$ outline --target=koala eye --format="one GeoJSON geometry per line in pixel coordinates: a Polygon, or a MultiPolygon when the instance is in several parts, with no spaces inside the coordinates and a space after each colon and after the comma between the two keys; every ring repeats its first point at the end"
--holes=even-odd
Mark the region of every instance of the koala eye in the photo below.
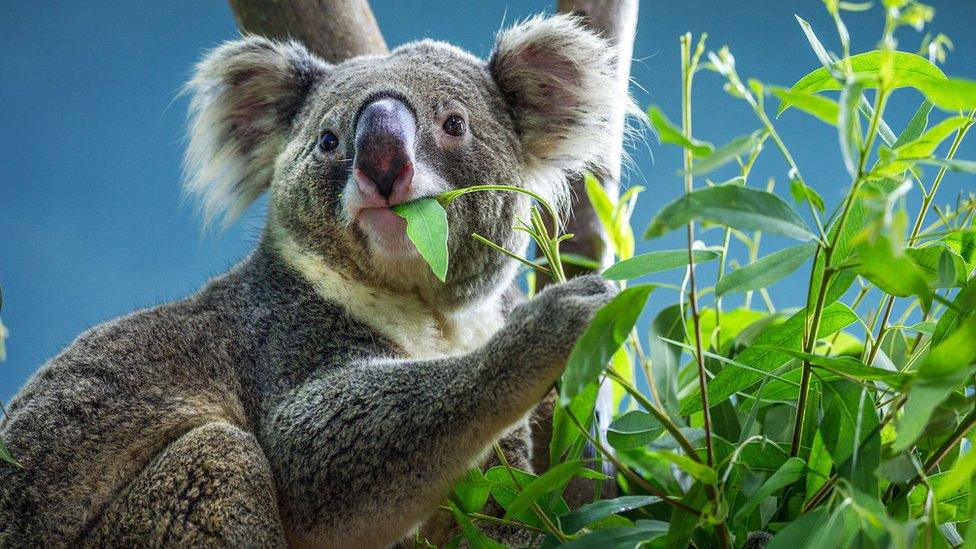
{"type": "Polygon", "coordinates": [[[330,152],[336,149],[339,144],[339,139],[332,131],[325,131],[319,139],[318,147],[325,152],[330,152]]]}
{"type": "Polygon", "coordinates": [[[447,134],[456,137],[462,137],[466,131],[466,125],[464,119],[458,115],[450,115],[445,121],[443,125],[443,129],[447,134]]]}

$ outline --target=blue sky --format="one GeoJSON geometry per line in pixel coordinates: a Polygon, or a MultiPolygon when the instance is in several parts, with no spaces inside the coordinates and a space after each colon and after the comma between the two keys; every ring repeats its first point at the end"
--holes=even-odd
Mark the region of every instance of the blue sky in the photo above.
{"type": "MultiPolygon", "coordinates": [[[[184,202],[179,188],[187,98],[176,95],[203,52],[238,33],[226,2],[185,0],[169,2],[6,2],[0,5],[0,153],[0,278],[4,299],[2,317],[10,333],[7,362],[0,363],[0,399],[7,400],[39,366],[87,328],[127,312],[185,296],[245,256],[255,243],[262,221],[262,204],[225,232],[203,234],[191,204],[184,202]]],[[[678,119],[679,89],[677,37],[686,30],[709,33],[710,48],[730,45],[742,75],[787,86],[818,65],[792,15],[808,19],[830,48],[836,44],[834,29],[819,0],[743,0],[735,2],[687,0],[642,3],[633,66],[634,94],[641,105],[658,104],[673,119],[678,119]]],[[[493,34],[501,25],[549,9],[554,2],[528,1],[491,2],[371,0],[377,17],[390,46],[425,37],[447,40],[483,57],[490,51],[493,34]]],[[[776,122],[809,182],[832,205],[836,205],[847,182],[833,129],[794,111],[776,122]]],[[[624,181],[649,187],[640,203],[634,224],[642,229],[656,209],[681,193],[678,150],[651,142],[633,148],[634,167],[624,181]]],[[[718,76],[703,72],[696,82],[695,134],[718,144],[757,127],[749,108],[723,93],[718,76]]],[[[973,0],[931,1],[939,11],[933,28],[949,35],[957,47],[944,68],[948,74],[976,78],[976,13],[973,0]]],[[[871,49],[879,37],[881,18],[877,10],[848,17],[856,51],[871,49]]],[[[920,97],[907,91],[896,96],[887,118],[897,133],[910,117],[920,97]]],[[[797,305],[805,275],[803,268],[773,291],[778,306],[797,305]]],[[[769,154],[756,166],[754,185],[774,176],[785,190],[785,167],[778,157],[769,154]]],[[[940,196],[947,202],[961,189],[972,190],[973,177],[949,176],[940,196]]],[[[641,251],[680,247],[680,234],[638,244],[641,251]]],[[[652,310],[676,301],[674,293],[659,292],[652,297],[652,310]]],[[[916,48],[921,36],[909,29],[898,34],[904,45],[916,48]]],[[[959,155],[973,160],[976,150],[971,139],[959,155]]],[[[771,240],[766,252],[784,243],[771,240]]]]}

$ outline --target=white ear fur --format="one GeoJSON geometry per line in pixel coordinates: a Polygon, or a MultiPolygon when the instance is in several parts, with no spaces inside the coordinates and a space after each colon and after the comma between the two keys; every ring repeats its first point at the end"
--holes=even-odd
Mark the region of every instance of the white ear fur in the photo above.
{"type": "Polygon", "coordinates": [[[277,42],[254,36],[249,36],[239,40],[225,43],[207,54],[199,64],[186,89],[192,96],[190,105],[189,142],[185,158],[186,192],[198,200],[206,225],[222,215],[225,226],[238,217],[268,187],[274,168],[274,159],[281,150],[290,124],[302,106],[305,97],[317,79],[326,72],[328,65],[295,42],[277,42]]]}
{"type": "Polygon", "coordinates": [[[569,190],[566,177],[606,165],[608,149],[606,140],[613,126],[612,116],[617,106],[631,103],[628,94],[618,91],[614,50],[608,42],[582,27],[576,18],[568,15],[531,18],[499,34],[489,64],[492,75],[512,110],[524,151],[523,162],[530,173],[535,190],[562,207],[567,206],[569,190]]]}

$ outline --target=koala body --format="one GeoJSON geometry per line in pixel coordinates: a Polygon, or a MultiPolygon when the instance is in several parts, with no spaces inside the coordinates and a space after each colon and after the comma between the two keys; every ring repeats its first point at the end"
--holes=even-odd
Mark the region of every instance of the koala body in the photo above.
{"type": "Polygon", "coordinates": [[[515,262],[468,238],[473,231],[520,254],[527,238],[512,226],[530,207],[523,195],[498,191],[460,197],[449,207],[451,269],[444,284],[436,279],[405,237],[404,223],[389,208],[395,204],[470,185],[500,183],[527,186],[558,202],[564,201],[566,176],[603,162],[605,130],[616,104],[613,60],[609,46],[566,17],[532,19],[501,34],[487,63],[442,42],[411,42],[385,56],[362,57],[331,66],[298,45],[250,37],[220,46],[203,60],[189,85],[192,101],[187,188],[200,199],[206,218],[235,217],[263,192],[270,192],[266,227],[259,245],[247,259],[187,299],[138,312],[91,329],[37,372],[10,404],[0,435],[25,468],[0,468],[0,529],[8,545],[296,545],[382,547],[408,536],[436,511],[454,481],[500,439],[514,464],[529,469],[529,449],[523,420],[561,373],[570,349],[595,310],[612,298],[614,287],[593,276],[550,287],[523,305],[511,289],[515,262]]]}

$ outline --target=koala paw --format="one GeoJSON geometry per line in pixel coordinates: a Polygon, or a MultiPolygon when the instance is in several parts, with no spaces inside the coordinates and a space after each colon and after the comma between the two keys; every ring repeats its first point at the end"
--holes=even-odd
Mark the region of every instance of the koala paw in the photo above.
{"type": "Polygon", "coordinates": [[[598,275],[587,275],[572,279],[566,283],[549,286],[533,299],[515,309],[509,318],[505,335],[510,345],[516,346],[516,356],[530,360],[535,363],[542,363],[556,375],[561,373],[574,344],[589,324],[597,310],[610,301],[618,292],[616,285],[598,275]]]}

